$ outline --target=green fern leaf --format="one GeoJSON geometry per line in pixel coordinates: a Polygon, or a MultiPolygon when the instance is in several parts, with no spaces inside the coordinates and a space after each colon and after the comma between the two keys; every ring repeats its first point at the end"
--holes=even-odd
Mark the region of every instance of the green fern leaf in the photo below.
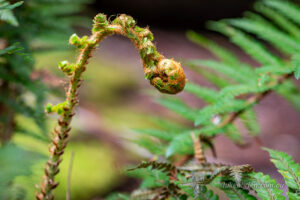
{"type": "Polygon", "coordinates": [[[258,74],[272,74],[270,73],[274,74],[279,75],[289,74],[293,72],[294,71],[294,67],[290,65],[287,65],[278,67],[270,66],[263,66],[255,69],[255,72],[258,74]]]}
{"type": "Polygon", "coordinates": [[[269,175],[264,175],[264,174],[260,172],[256,173],[257,172],[253,172],[249,174],[248,173],[248,177],[244,177],[243,180],[246,184],[250,186],[251,188],[257,192],[257,196],[263,200],[283,200],[286,198],[280,194],[284,193],[283,192],[282,190],[278,189],[281,186],[273,179],[271,179],[269,175]]]}
{"type": "Polygon", "coordinates": [[[166,131],[154,129],[133,129],[134,131],[138,133],[143,134],[150,136],[152,136],[158,138],[162,140],[169,141],[171,141],[176,134],[174,134],[174,131],[166,131]]]}
{"type": "Polygon", "coordinates": [[[300,54],[296,54],[292,57],[292,61],[294,68],[294,74],[296,79],[299,79],[300,77],[300,54]]]}
{"type": "Polygon", "coordinates": [[[300,192],[300,165],[298,164],[293,161],[292,157],[285,153],[281,152],[280,152],[266,148],[263,149],[267,151],[270,153],[271,160],[274,164],[283,177],[288,187],[299,192],[300,192]]]}
{"type": "Polygon", "coordinates": [[[132,142],[143,148],[144,148],[150,152],[151,153],[155,155],[164,155],[165,149],[166,149],[165,145],[158,141],[154,141],[153,139],[146,137],[139,137],[138,139],[132,140],[132,142]]]}
{"type": "Polygon", "coordinates": [[[297,38],[300,38],[300,31],[298,27],[292,22],[290,21],[282,15],[275,11],[276,10],[271,9],[266,6],[264,6],[262,2],[257,2],[254,6],[255,10],[263,14],[271,20],[275,22],[278,26],[292,35],[297,38]]]}
{"type": "Polygon", "coordinates": [[[300,111],[300,95],[298,87],[291,81],[293,80],[288,80],[283,83],[277,88],[276,87],[276,92],[280,95],[282,96],[294,106],[299,113],[300,111]]]}
{"type": "Polygon", "coordinates": [[[224,182],[222,177],[216,177],[211,184],[213,186],[222,190],[230,200],[256,200],[256,198],[254,196],[250,195],[248,190],[237,187],[235,183],[232,181],[228,181],[224,182]]]}
{"type": "Polygon", "coordinates": [[[227,49],[221,46],[199,34],[193,31],[187,31],[186,35],[188,39],[195,43],[200,45],[209,50],[217,56],[220,60],[229,65],[234,66],[237,68],[239,68],[240,64],[241,64],[237,57],[231,52],[227,49]]]}
{"type": "Polygon", "coordinates": [[[227,25],[223,22],[210,22],[209,24],[208,22],[208,27],[213,30],[219,32],[228,36],[232,42],[240,47],[249,55],[262,64],[267,65],[277,66],[281,66],[281,62],[280,59],[268,52],[263,45],[249,36],[242,32],[232,27],[227,25]]]}
{"type": "Polygon", "coordinates": [[[261,22],[250,19],[242,18],[244,19],[235,19],[227,20],[230,24],[234,26],[242,29],[248,32],[255,34],[259,37],[269,42],[279,49],[280,50],[288,54],[292,54],[300,50],[300,43],[294,38],[288,35],[277,29],[273,28],[271,27],[273,26],[266,26],[266,24],[261,22]]]}
{"type": "Polygon", "coordinates": [[[289,1],[277,0],[264,0],[263,3],[268,6],[275,9],[299,25],[300,23],[300,9],[298,5],[293,3],[289,1]]]}
{"type": "Polygon", "coordinates": [[[249,84],[247,85],[242,84],[238,85],[234,85],[226,87],[221,90],[218,95],[218,100],[221,99],[233,99],[238,96],[243,94],[260,93],[265,91],[269,89],[268,87],[258,86],[258,84],[249,84]]]}
{"type": "Polygon", "coordinates": [[[187,83],[185,87],[185,91],[191,93],[195,95],[206,102],[207,103],[213,103],[216,99],[218,95],[218,92],[215,90],[208,88],[203,87],[199,85],[197,85],[193,83],[189,82],[190,83],[187,83]]]}
{"type": "Polygon", "coordinates": [[[167,108],[180,115],[189,120],[194,120],[196,116],[197,111],[193,109],[188,106],[182,101],[178,99],[172,98],[165,98],[161,99],[158,99],[157,102],[167,108]]]}
{"type": "Polygon", "coordinates": [[[244,109],[249,106],[247,105],[246,105],[245,101],[229,99],[227,98],[222,98],[224,99],[220,99],[215,103],[211,105],[207,106],[199,111],[195,120],[194,123],[196,126],[207,122],[211,120],[212,118],[213,117],[217,115],[222,114],[240,111],[240,110],[244,109]]]}
{"type": "Polygon", "coordinates": [[[241,113],[240,117],[245,126],[248,130],[251,136],[255,136],[260,133],[260,128],[259,123],[258,123],[256,114],[253,108],[249,108],[242,113],[241,113]]]}
{"type": "Polygon", "coordinates": [[[289,192],[287,192],[287,194],[289,198],[289,200],[300,200],[300,195],[295,193],[289,192]]]}
{"type": "Polygon", "coordinates": [[[138,165],[138,166],[134,168],[128,169],[128,171],[137,170],[135,169],[151,168],[152,171],[154,169],[159,170],[167,174],[167,175],[171,175],[172,173],[176,171],[176,167],[173,165],[169,163],[166,163],[154,161],[147,161],[149,162],[143,161],[143,162],[138,165]]]}
{"type": "Polygon", "coordinates": [[[237,71],[233,68],[227,65],[216,61],[210,60],[192,60],[188,61],[188,64],[196,66],[204,67],[212,69],[223,74],[237,82],[242,83],[247,83],[252,82],[254,81],[256,76],[254,72],[254,71],[247,70],[247,72],[245,72],[242,74],[237,71]],[[248,74],[247,75],[247,76],[244,75],[248,74]]]}
{"type": "Polygon", "coordinates": [[[189,62],[190,61],[186,61],[185,64],[193,70],[201,75],[206,79],[212,83],[219,88],[222,88],[232,84],[232,81],[229,80],[228,77],[226,77],[220,73],[213,71],[204,70],[201,68],[199,68],[199,66],[189,62]]]}
{"type": "Polygon", "coordinates": [[[235,125],[231,124],[229,124],[225,127],[224,128],[224,135],[229,138],[229,139],[235,143],[240,144],[238,145],[242,145],[245,144],[244,137],[243,139],[242,135],[235,125]]]}
{"type": "Polygon", "coordinates": [[[177,132],[187,129],[187,127],[181,124],[176,121],[172,121],[164,118],[162,117],[152,116],[148,117],[150,118],[150,122],[152,122],[159,127],[165,130],[171,131],[173,132],[177,132]]]}
{"type": "Polygon", "coordinates": [[[174,140],[172,140],[167,148],[166,153],[166,157],[169,157],[175,154],[182,154],[180,155],[189,154],[193,154],[194,151],[193,146],[193,142],[190,134],[191,134],[192,131],[196,136],[202,135],[205,136],[213,136],[221,132],[223,132],[223,129],[221,129],[215,126],[208,126],[200,129],[188,130],[177,136],[172,139],[174,140]]]}

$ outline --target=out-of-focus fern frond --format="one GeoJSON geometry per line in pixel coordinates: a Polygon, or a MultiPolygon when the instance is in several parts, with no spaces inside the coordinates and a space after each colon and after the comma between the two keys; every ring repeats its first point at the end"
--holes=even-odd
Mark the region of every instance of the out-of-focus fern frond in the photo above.
{"type": "Polygon", "coordinates": [[[255,75],[254,71],[251,71],[246,68],[241,68],[241,70],[239,71],[246,70],[247,70],[242,73],[229,66],[216,61],[208,60],[191,60],[187,62],[190,66],[191,65],[202,67],[206,67],[217,71],[225,75],[231,79],[237,82],[242,83],[248,83],[253,81],[255,76],[255,75]],[[247,76],[244,75],[247,74],[247,76]]]}
{"type": "Polygon", "coordinates": [[[248,130],[250,135],[254,136],[260,133],[260,127],[258,123],[257,117],[255,112],[254,109],[248,108],[250,109],[245,110],[240,116],[241,119],[244,124],[244,125],[248,130]]]}
{"type": "Polygon", "coordinates": [[[232,84],[233,82],[229,79],[220,73],[212,72],[199,67],[199,66],[192,63],[188,61],[186,61],[185,64],[196,72],[203,76],[206,79],[212,83],[216,86],[220,88],[222,88],[232,84]]]}
{"type": "Polygon", "coordinates": [[[300,38],[300,31],[299,27],[292,22],[290,21],[285,17],[274,10],[266,6],[261,2],[257,2],[254,6],[255,10],[261,13],[267,17],[271,20],[275,22],[278,26],[292,35],[297,38],[300,38]]]}
{"type": "Polygon", "coordinates": [[[248,32],[255,34],[261,38],[269,42],[283,52],[288,54],[292,54],[300,50],[300,42],[294,38],[288,35],[277,29],[273,28],[270,27],[272,26],[267,26],[263,23],[249,19],[244,18],[242,19],[234,19],[228,20],[229,23],[234,26],[242,29],[248,32]]]}
{"type": "Polygon", "coordinates": [[[227,49],[223,47],[222,47],[216,43],[193,31],[188,31],[187,34],[186,33],[188,39],[195,43],[200,45],[209,50],[216,55],[219,59],[225,63],[238,69],[239,69],[239,65],[241,64],[237,57],[231,52],[227,49]]]}
{"type": "Polygon", "coordinates": [[[211,22],[207,24],[209,28],[215,31],[217,31],[228,36],[232,42],[240,47],[248,54],[256,60],[262,64],[266,65],[270,65],[279,66],[281,65],[280,59],[276,57],[265,49],[265,47],[260,43],[244,33],[240,31],[229,26],[222,22],[211,22]]]}
{"type": "Polygon", "coordinates": [[[3,0],[1,0],[0,3],[0,21],[3,21],[10,24],[10,25],[17,26],[19,25],[18,21],[12,11],[13,9],[22,5],[23,3],[23,1],[15,2],[17,3],[10,4],[9,1],[3,0]]]}
{"type": "Polygon", "coordinates": [[[182,101],[178,99],[172,98],[165,98],[161,99],[158,99],[157,101],[159,104],[164,106],[178,114],[189,120],[194,120],[196,116],[197,113],[196,110],[193,109],[188,106],[182,101]]]}
{"type": "Polygon", "coordinates": [[[291,20],[298,24],[299,26],[300,22],[300,7],[296,4],[289,2],[291,1],[279,0],[263,0],[262,2],[266,5],[274,9],[275,9],[283,15],[287,17],[291,20]]]}
{"type": "Polygon", "coordinates": [[[189,82],[191,83],[187,83],[185,87],[185,91],[191,93],[195,95],[207,103],[211,103],[215,102],[218,96],[218,92],[215,90],[208,88],[206,88],[196,84],[189,82]]]}
{"type": "Polygon", "coordinates": [[[1,178],[0,187],[0,198],[3,199],[7,199],[8,195],[10,195],[9,192],[11,184],[10,184],[12,180],[16,177],[21,175],[26,176],[30,175],[32,172],[30,168],[32,164],[38,161],[43,157],[42,155],[35,152],[28,151],[21,148],[13,144],[6,144],[0,148],[0,158],[1,162],[0,167],[0,180],[1,178]]]}

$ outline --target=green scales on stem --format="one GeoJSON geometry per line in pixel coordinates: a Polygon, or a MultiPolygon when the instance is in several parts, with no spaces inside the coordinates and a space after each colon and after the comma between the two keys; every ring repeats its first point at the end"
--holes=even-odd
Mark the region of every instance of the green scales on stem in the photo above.
{"type": "Polygon", "coordinates": [[[146,79],[161,92],[171,94],[175,94],[183,90],[185,83],[185,76],[180,64],[172,59],[167,59],[162,55],[157,52],[156,48],[152,42],[153,36],[149,29],[145,28],[141,28],[135,25],[135,21],[132,17],[122,14],[111,22],[107,20],[106,16],[102,14],[98,14],[94,19],[93,34],[89,37],[85,36],[80,38],[75,34],[71,35],[69,42],[80,50],[76,64],[71,64],[66,61],[59,62],[59,67],[69,78],[69,86],[66,95],[66,101],[54,106],[49,103],[46,107],[46,113],[57,112],[60,116],[57,127],[54,130],[52,144],[49,150],[50,152],[50,156],[45,167],[45,172],[41,186],[40,191],[36,196],[38,200],[45,199],[53,199],[52,190],[59,184],[54,181],[55,176],[59,171],[59,165],[62,160],[61,157],[67,144],[67,139],[71,128],[70,126],[71,120],[74,114],[74,108],[78,103],[78,89],[82,82],[82,73],[86,70],[86,66],[92,52],[101,41],[106,37],[110,35],[117,34],[123,35],[131,40],[138,50],[142,60],[146,79]]]}

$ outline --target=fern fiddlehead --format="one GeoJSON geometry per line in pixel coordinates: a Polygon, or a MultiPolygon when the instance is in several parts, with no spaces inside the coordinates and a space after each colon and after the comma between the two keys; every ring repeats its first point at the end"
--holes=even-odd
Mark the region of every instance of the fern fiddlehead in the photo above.
{"type": "Polygon", "coordinates": [[[92,52],[101,41],[106,37],[115,34],[123,35],[131,40],[138,50],[142,60],[146,79],[161,92],[171,94],[175,94],[183,90],[185,83],[185,75],[180,64],[172,59],[167,59],[162,55],[157,52],[156,48],[152,42],[153,36],[148,28],[142,28],[135,25],[135,21],[132,17],[122,14],[111,22],[107,20],[106,16],[102,14],[98,14],[94,19],[93,34],[89,37],[85,36],[80,38],[75,34],[71,35],[69,42],[80,50],[76,63],[72,64],[66,61],[60,62],[59,67],[69,78],[69,86],[66,95],[66,101],[54,106],[49,103],[46,107],[46,113],[57,112],[60,116],[58,123],[53,132],[52,144],[49,150],[50,152],[50,156],[45,167],[43,181],[40,188],[40,193],[35,194],[38,200],[55,199],[51,191],[59,184],[54,181],[55,174],[59,173],[59,165],[62,160],[61,157],[67,144],[68,136],[71,129],[70,125],[72,117],[74,116],[74,108],[78,103],[78,89],[83,81],[82,76],[92,52]]]}

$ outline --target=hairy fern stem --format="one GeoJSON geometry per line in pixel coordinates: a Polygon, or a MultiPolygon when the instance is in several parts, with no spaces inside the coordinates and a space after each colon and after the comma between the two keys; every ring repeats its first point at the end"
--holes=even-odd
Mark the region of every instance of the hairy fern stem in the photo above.
{"type": "Polygon", "coordinates": [[[98,14],[94,19],[93,34],[89,37],[85,36],[80,38],[75,34],[72,35],[69,42],[80,50],[76,64],[71,64],[66,61],[59,62],[59,67],[65,74],[69,76],[69,86],[66,95],[66,101],[54,106],[49,103],[46,107],[46,113],[57,112],[60,116],[56,127],[53,132],[53,137],[50,149],[50,156],[45,167],[43,181],[40,188],[40,192],[35,195],[38,200],[46,200],[55,199],[51,191],[59,185],[55,180],[55,175],[59,173],[59,165],[62,160],[62,156],[67,145],[69,133],[71,129],[70,123],[74,114],[74,109],[78,102],[78,90],[83,81],[82,76],[92,52],[101,41],[106,37],[110,35],[117,34],[122,35],[130,39],[137,48],[143,62],[145,77],[155,87],[161,92],[165,93],[174,94],[180,92],[185,87],[185,76],[180,64],[172,59],[167,59],[156,51],[154,44],[152,43],[153,37],[152,33],[146,28],[141,28],[135,25],[135,21],[132,17],[125,15],[121,15],[111,22],[107,20],[106,16],[102,14],[98,14]]]}

